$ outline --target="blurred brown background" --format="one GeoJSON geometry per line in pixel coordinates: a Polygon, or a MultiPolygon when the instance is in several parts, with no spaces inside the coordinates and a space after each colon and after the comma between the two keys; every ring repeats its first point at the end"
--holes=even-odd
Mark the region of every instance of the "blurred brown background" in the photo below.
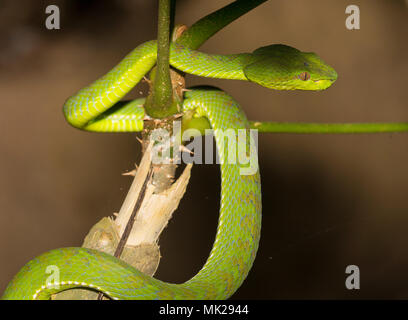
{"type": "MultiPolygon", "coordinates": [[[[101,218],[118,210],[132,179],[119,175],[131,169],[140,156],[140,147],[133,134],[91,134],[71,128],[62,117],[62,105],[67,97],[105,73],[133,48],[142,42],[156,37],[156,1],[144,0],[91,1],[57,0],[49,1],[1,0],[0,7],[0,213],[0,293],[24,263],[46,250],[66,246],[78,246],[92,225],[101,218]],[[61,31],[45,29],[45,7],[54,3],[61,8],[61,31]]],[[[408,298],[408,196],[408,134],[352,135],[277,135],[260,135],[259,148],[263,190],[263,232],[257,259],[248,277],[234,298],[283,299],[319,299],[408,298]],[[361,273],[361,290],[349,291],[344,286],[346,265],[359,265],[361,273]]],[[[203,51],[215,53],[245,52],[271,43],[285,43],[306,51],[315,51],[338,71],[339,78],[335,85],[325,92],[276,92],[249,83],[188,77],[189,84],[210,84],[222,87],[238,100],[251,120],[330,122],[408,121],[407,6],[403,0],[328,1],[272,0],[232,24],[202,47],[203,51]],[[345,8],[350,4],[359,5],[361,10],[361,31],[350,31],[345,28],[345,8]]],[[[159,279],[175,282],[185,281],[195,274],[206,260],[215,234],[219,203],[219,170],[217,166],[196,165],[188,191],[160,241],[163,258],[157,274],[159,279]]],[[[189,25],[202,16],[230,2],[230,0],[177,1],[177,22],[189,25]]],[[[147,88],[140,86],[131,96],[136,97],[147,88]]]]}

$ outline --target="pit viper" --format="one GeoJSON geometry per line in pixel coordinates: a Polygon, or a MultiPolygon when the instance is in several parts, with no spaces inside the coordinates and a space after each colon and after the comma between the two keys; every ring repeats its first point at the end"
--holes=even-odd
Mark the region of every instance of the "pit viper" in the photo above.
{"type": "MultiPolygon", "coordinates": [[[[27,263],[12,280],[3,295],[2,299],[49,299],[51,295],[68,289],[81,287],[99,291],[113,299],[224,299],[230,297],[240,286],[246,277],[253,263],[259,244],[261,224],[261,191],[259,170],[250,174],[242,174],[243,164],[221,161],[221,195],[219,220],[214,244],[206,263],[194,277],[182,284],[167,283],[146,275],[122,261],[110,255],[90,249],[73,247],[56,249],[43,254],[27,263]],[[47,266],[58,266],[60,282],[47,283],[47,266]]],[[[185,43],[175,41],[170,46],[170,66],[190,74],[206,77],[251,81],[265,87],[280,90],[324,90],[333,84],[337,77],[336,71],[313,53],[306,53],[285,45],[277,44],[260,48],[251,53],[224,55],[212,55],[197,51],[185,43]]],[[[156,64],[157,41],[150,41],[140,45],[130,53],[112,70],[68,99],[62,108],[66,119],[73,126],[84,130],[98,132],[135,132],[143,130],[145,112],[142,99],[125,102],[120,101],[156,64]]],[[[239,104],[225,92],[215,88],[199,87],[185,92],[181,112],[192,111],[195,117],[206,117],[213,130],[220,159],[227,160],[227,152],[223,149],[222,131],[228,129],[249,129],[249,123],[239,104]]],[[[237,10],[236,18],[250,9],[242,9],[244,1],[237,1],[239,6],[227,8],[230,21],[234,19],[232,10],[237,10]]],[[[202,37],[203,28],[192,28],[191,39],[197,29],[197,37],[202,37]]]]}

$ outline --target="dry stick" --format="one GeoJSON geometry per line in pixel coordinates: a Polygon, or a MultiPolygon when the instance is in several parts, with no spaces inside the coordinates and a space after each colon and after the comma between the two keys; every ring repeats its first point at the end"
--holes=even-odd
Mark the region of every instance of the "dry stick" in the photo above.
{"type": "Polygon", "coordinates": [[[146,177],[140,192],[137,199],[135,206],[131,215],[127,223],[118,245],[115,251],[114,256],[118,258],[120,258],[121,255],[125,246],[134,224],[136,216],[139,211],[143,201],[146,191],[148,183],[150,180],[153,172],[151,164],[149,170],[149,171],[146,177]]]}
{"type": "MultiPolygon", "coordinates": [[[[118,244],[113,257],[120,258],[121,255],[124,249],[132,229],[135,221],[136,216],[140,209],[143,202],[148,184],[152,176],[153,171],[150,163],[149,171],[145,179],[137,199],[135,206],[129,219],[127,223],[124,231],[118,244]]],[[[98,295],[97,300],[103,300],[104,295],[101,291],[98,295]]]]}

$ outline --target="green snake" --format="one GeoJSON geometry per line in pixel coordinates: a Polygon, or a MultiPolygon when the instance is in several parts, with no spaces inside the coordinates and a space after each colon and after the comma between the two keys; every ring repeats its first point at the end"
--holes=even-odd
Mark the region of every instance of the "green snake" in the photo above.
{"type": "MultiPolygon", "coordinates": [[[[166,283],[146,275],[122,261],[110,255],[94,250],[82,248],[61,248],[50,251],[32,260],[21,269],[8,286],[2,299],[49,299],[52,294],[73,288],[87,288],[99,291],[113,299],[224,299],[230,297],[244,281],[254,261],[259,244],[261,224],[261,191],[259,170],[249,175],[240,174],[241,165],[221,161],[221,196],[218,228],[212,250],[204,266],[193,278],[182,284],[166,283]],[[58,266],[60,274],[60,283],[47,283],[46,268],[51,265],[58,266]]],[[[326,64],[315,53],[305,53],[291,47],[279,44],[260,48],[251,53],[227,55],[211,55],[193,50],[227,23],[264,1],[254,1],[250,6],[244,1],[237,1],[232,5],[220,10],[227,18],[216,26],[201,22],[192,26],[183,40],[170,44],[170,66],[187,73],[205,77],[243,80],[257,83],[265,87],[280,90],[322,90],[327,88],[338,78],[335,70],[326,64]]],[[[68,99],[63,108],[66,119],[73,126],[84,130],[100,132],[135,132],[143,130],[145,114],[142,99],[126,102],[119,101],[155,66],[157,51],[157,41],[149,41],[139,46],[126,56],[120,63],[104,76],[68,99]]],[[[204,87],[185,92],[182,113],[191,110],[196,118],[206,117],[213,130],[220,159],[226,159],[221,132],[226,129],[249,129],[249,123],[243,111],[233,98],[219,89],[204,87]]],[[[221,21],[222,15],[214,14],[207,17],[207,21],[221,21]]]]}

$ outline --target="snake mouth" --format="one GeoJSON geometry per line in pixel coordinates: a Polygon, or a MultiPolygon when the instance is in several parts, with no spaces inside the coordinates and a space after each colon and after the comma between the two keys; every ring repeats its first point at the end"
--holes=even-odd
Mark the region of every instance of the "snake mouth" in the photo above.
{"type": "Polygon", "coordinates": [[[319,84],[325,83],[328,82],[333,83],[336,81],[333,79],[321,79],[319,80],[313,80],[314,83],[319,84]]]}
{"type": "Polygon", "coordinates": [[[336,80],[337,79],[321,79],[317,80],[313,80],[314,86],[315,88],[313,89],[318,90],[324,90],[330,87],[336,80]]]}

